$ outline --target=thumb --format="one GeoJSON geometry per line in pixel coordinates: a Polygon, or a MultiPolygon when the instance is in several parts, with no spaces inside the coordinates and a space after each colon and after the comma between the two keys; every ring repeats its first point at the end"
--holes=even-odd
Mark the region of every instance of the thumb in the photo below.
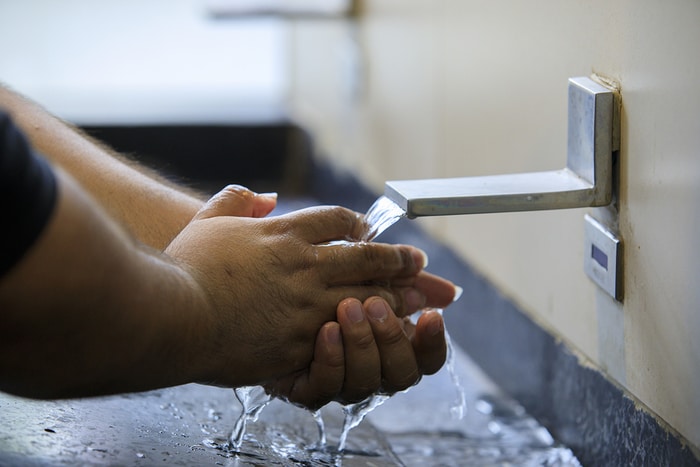
{"type": "Polygon", "coordinates": [[[195,216],[194,219],[202,219],[220,216],[253,217],[257,218],[264,217],[270,213],[276,206],[277,194],[273,193],[258,194],[240,185],[228,185],[209,199],[195,216]]]}

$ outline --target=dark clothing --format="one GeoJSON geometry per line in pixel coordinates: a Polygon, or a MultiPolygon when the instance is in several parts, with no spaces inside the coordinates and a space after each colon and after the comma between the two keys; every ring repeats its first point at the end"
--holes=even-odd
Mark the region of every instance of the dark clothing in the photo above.
{"type": "Polygon", "coordinates": [[[32,151],[26,138],[12,122],[9,116],[0,109],[0,269],[0,277],[12,268],[33,245],[46,226],[55,207],[57,195],[55,174],[46,160],[32,151]]]}

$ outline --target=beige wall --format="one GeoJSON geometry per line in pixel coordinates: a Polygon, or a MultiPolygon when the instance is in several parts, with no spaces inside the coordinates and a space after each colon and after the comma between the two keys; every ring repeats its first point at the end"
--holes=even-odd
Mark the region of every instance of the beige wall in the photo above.
{"type": "Polygon", "coordinates": [[[340,167],[353,170],[379,192],[385,179],[459,176],[556,169],[565,164],[567,78],[597,72],[620,82],[623,102],[619,228],[624,242],[625,304],[616,304],[590,282],[583,272],[583,213],[606,217],[606,209],[482,215],[418,220],[472,263],[538,321],[629,390],[639,400],[698,447],[700,441],[700,134],[700,1],[589,1],[378,0],[366,2],[364,15],[357,26],[343,21],[296,23],[292,43],[295,82],[292,103],[297,117],[314,131],[322,151],[340,167]]]}

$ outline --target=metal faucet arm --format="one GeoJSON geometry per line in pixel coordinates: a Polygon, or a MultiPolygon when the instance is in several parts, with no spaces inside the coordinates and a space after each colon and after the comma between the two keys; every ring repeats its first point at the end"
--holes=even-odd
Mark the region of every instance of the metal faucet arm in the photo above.
{"type": "Polygon", "coordinates": [[[472,177],[393,181],[386,182],[384,195],[405,210],[408,217],[453,215],[502,212],[544,210],[608,205],[612,199],[612,153],[619,143],[617,123],[614,118],[614,95],[612,91],[587,77],[569,79],[569,105],[567,155],[567,167],[561,170],[541,172],[472,177]]]}

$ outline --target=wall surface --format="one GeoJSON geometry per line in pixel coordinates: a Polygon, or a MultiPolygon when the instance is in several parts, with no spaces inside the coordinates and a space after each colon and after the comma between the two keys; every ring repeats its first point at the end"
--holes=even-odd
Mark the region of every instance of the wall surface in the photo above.
{"type": "Polygon", "coordinates": [[[87,124],[142,124],[235,122],[252,123],[278,122],[286,118],[287,74],[285,42],[287,36],[284,22],[278,18],[257,18],[240,21],[213,20],[205,0],[104,0],[97,2],[86,0],[65,0],[59,3],[49,0],[0,1],[0,81],[39,102],[50,111],[74,123],[87,124]]]}
{"type": "Polygon", "coordinates": [[[694,0],[580,1],[491,2],[480,0],[385,0],[366,3],[360,22],[297,22],[293,27],[293,108],[296,117],[311,128],[323,153],[341,168],[352,170],[380,193],[386,179],[447,177],[556,169],[565,166],[567,78],[598,73],[619,82],[622,94],[619,212],[610,208],[511,214],[495,214],[417,220],[473,264],[532,317],[631,393],[635,399],[698,447],[700,442],[700,290],[697,285],[700,268],[700,90],[697,85],[700,81],[700,3],[694,0]],[[615,302],[594,286],[583,272],[583,217],[586,211],[618,228],[624,244],[624,303],[615,302]]]}

